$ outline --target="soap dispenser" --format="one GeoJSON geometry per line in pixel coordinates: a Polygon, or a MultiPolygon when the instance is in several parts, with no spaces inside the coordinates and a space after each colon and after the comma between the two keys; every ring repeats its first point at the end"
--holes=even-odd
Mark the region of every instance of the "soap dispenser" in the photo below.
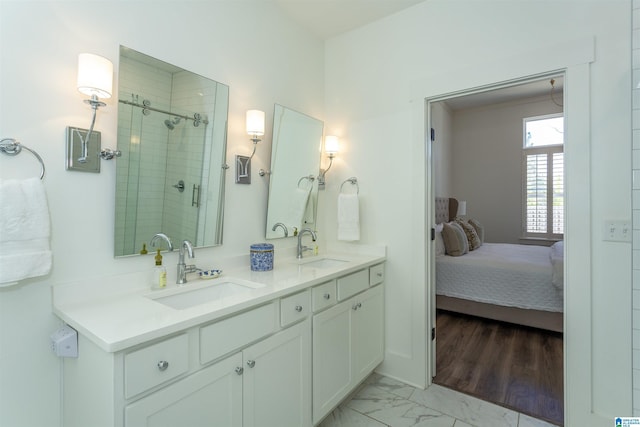
{"type": "Polygon", "coordinates": [[[166,287],[167,281],[167,275],[166,268],[162,264],[162,256],[160,253],[160,249],[158,249],[155,258],[155,266],[153,270],[152,281],[152,289],[162,289],[166,287]]]}

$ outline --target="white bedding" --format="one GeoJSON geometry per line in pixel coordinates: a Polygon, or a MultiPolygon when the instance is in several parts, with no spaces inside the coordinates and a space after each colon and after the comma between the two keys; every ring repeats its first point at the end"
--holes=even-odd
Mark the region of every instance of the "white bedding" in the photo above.
{"type": "Polygon", "coordinates": [[[552,266],[549,247],[490,243],[484,243],[481,247],[462,256],[454,257],[446,255],[436,257],[436,294],[505,306],[556,312],[561,312],[563,308],[562,294],[557,287],[552,284],[552,266]]]}

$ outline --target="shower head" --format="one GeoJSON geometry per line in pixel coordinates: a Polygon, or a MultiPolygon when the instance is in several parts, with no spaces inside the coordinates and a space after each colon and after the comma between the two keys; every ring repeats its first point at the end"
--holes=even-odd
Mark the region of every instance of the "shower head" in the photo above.
{"type": "Polygon", "coordinates": [[[171,120],[168,119],[164,121],[165,126],[170,130],[174,130],[175,126],[176,125],[181,121],[180,117],[175,117],[171,120]]]}

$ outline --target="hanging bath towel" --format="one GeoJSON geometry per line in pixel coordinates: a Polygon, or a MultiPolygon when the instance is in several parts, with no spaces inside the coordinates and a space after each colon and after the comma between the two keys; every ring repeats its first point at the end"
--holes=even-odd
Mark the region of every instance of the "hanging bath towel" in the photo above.
{"type": "Polygon", "coordinates": [[[359,212],[359,199],[357,194],[340,193],[338,197],[338,240],[345,241],[356,241],[360,239],[359,212]]]}
{"type": "Polygon", "coordinates": [[[0,180],[0,287],[13,285],[23,279],[47,275],[51,269],[52,257],[49,240],[50,236],[50,222],[49,211],[44,186],[40,178],[31,178],[23,180],[0,180]]]}

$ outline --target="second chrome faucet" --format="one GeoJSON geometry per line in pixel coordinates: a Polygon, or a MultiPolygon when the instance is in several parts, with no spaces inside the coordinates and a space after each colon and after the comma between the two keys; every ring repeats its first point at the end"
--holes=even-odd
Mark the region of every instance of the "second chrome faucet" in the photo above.
{"type": "Polygon", "coordinates": [[[302,236],[306,233],[307,233],[311,234],[312,240],[312,241],[316,241],[317,237],[316,233],[312,230],[308,228],[304,228],[298,233],[297,248],[297,259],[302,259],[303,255],[303,252],[308,250],[312,250],[313,249],[302,245],[302,236]]]}

